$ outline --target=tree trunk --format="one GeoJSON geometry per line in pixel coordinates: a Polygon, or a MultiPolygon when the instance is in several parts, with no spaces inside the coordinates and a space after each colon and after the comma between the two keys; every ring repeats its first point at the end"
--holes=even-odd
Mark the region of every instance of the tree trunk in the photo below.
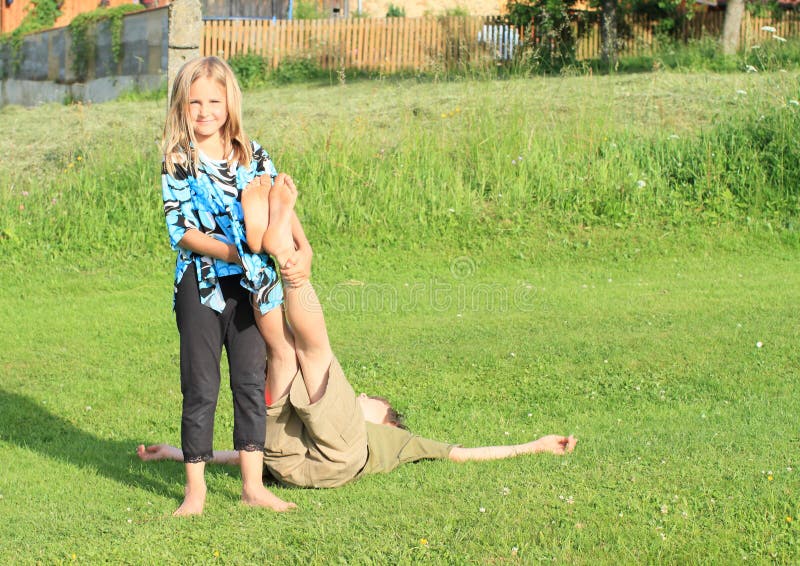
{"type": "Polygon", "coordinates": [[[601,47],[601,61],[610,68],[616,65],[617,61],[617,0],[602,0],[601,47]]]}
{"type": "Polygon", "coordinates": [[[741,23],[744,14],[745,4],[744,0],[727,0],[722,37],[722,50],[724,55],[734,55],[737,51],[739,47],[741,23]]]}

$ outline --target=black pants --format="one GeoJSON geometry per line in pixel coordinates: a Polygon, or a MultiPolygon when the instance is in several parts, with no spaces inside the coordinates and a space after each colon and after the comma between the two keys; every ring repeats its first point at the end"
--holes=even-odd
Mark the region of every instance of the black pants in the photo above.
{"type": "Polygon", "coordinates": [[[227,351],[234,408],[234,422],[233,441],[235,450],[260,451],[264,448],[266,419],[264,394],[266,362],[266,346],[256,326],[248,291],[239,285],[240,276],[220,277],[220,283],[226,303],[222,314],[201,304],[195,268],[191,265],[184,274],[178,287],[175,306],[176,320],[180,336],[181,389],[183,396],[181,436],[184,461],[193,463],[210,460],[213,455],[212,443],[215,411],[220,385],[220,363],[223,345],[227,351]]]}

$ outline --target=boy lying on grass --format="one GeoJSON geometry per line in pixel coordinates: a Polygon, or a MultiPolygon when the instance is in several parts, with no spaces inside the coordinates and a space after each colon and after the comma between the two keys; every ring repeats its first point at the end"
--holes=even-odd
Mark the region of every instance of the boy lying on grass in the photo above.
{"type": "MultiPolygon", "coordinates": [[[[573,451],[577,441],[572,437],[552,435],[521,445],[467,448],[420,438],[405,430],[397,414],[385,399],[355,395],[331,349],[321,306],[312,286],[307,280],[293,281],[284,287],[284,319],[270,313],[256,320],[267,342],[281,336],[291,340],[291,351],[297,358],[297,369],[290,372],[267,371],[265,400],[267,405],[266,435],[264,464],[274,478],[283,483],[303,487],[338,487],[367,473],[388,472],[403,463],[424,459],[449,459],[453,461],[492,460],[539,452],[562,454],[573,451]]],[[[260,178],[249,185],[242,197],[246,235],[249,247],[256,253],[266,252],[275,257],[282,269],[289,265],[294,249],[292,234],[293,207],[298,193],[289,175],[279,174],[271,186],[260,178]]],[[[169,445],[140,446],[136,451],[142,460],[184,460],[181,450],[169,445]]],[[[237,465],[239,453],[214,451],[212,462],[237,465]]],[[[280,500],[272,509],[283,511],[295,506],[280,500]]]]}
{"type": "MultiPolygon", "coordinates": [[[[295,376],[288,395],[267,407],[267,437],[264,456],[265,468],[276,480],[288,485],[319,488],[340,486],[367,474],[389,472],[402,464],[425,459],[448,459],[454,462],[496,460],[537,453],[565,454],[573,451],[577,441],[573,436],[548,435],[524,444],[468,448],[423,438],[406,430],[402,418],[385,399],[362,394],[357,397],[335,359],[330,368],[326,388],[318,402],[310,403],[301,371],[295,376]]],[[[136,453],[142,461],[167,460],[183,462],[183,454],[179,447],[163,444],[149,446],[139,445],[136,453]]],[[[213,451],[212,463],[238,465],[239,454],[235,451],[213,451]]]]}

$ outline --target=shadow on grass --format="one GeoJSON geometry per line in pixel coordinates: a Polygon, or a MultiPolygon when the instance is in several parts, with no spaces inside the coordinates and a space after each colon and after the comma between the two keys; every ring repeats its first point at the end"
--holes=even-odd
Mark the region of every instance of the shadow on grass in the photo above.
{"type": "Polygon", "coordinates": [[[45,457],[58,460],[82,468],[95,471],[103,476],[127,486],[144,489],[169,498],[183,497],[182,467],[173,462],[168,463],[174,468],[149,464],[146,472],[137,469],[141,465],[135,454],[136,441],[128,439],[117,440],[99,438],[82,430],[65,419],[49,412],[39,403],[27,397],[0,389],[0,438],[22,448],[40,453],[45,457]]]}

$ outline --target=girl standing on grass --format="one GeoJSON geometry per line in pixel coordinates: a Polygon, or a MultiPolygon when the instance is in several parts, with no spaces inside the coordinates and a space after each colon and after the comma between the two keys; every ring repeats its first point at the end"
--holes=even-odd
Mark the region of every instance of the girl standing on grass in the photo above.
{"type": "MultiPolygon", "coordinates": [[[[248,140],[241,126],[241,91],[229,66],[219,58],[211,57],[188,61],[176,75],[162,141],[162,188],[166,221],[171,244],[178,253],[175,274],[174,307],[180,338],[180,367],[183,401],[181,431],[182,451],[186,474],[185,497],[174,515],[202,514],[207,490],[204,478],[205,463],[211,459],[214,418],[220,383],[220,362],[223,345],[227,351],[234,408],[234,448],[238,451],[243,484],[241,498],[245,504],[284,511],[295,506],[278,498],[262,485],[262,464],[266,420],[264,398],[266,354],[270,354],[269,371],[278,375],[296,372],[296,357],[283,325],[267,337],[266,346],[254,319],[282,304],[283,291],[271,258],[250,252],[244,236],[241,191],[255,179],[263,175],[278,176],[267,153],[259,145],[248,140]]],[[[283,276],[288,283],[310,276],[311,251],[298,221],[292,217],[293,253],[283,276]]]]}

